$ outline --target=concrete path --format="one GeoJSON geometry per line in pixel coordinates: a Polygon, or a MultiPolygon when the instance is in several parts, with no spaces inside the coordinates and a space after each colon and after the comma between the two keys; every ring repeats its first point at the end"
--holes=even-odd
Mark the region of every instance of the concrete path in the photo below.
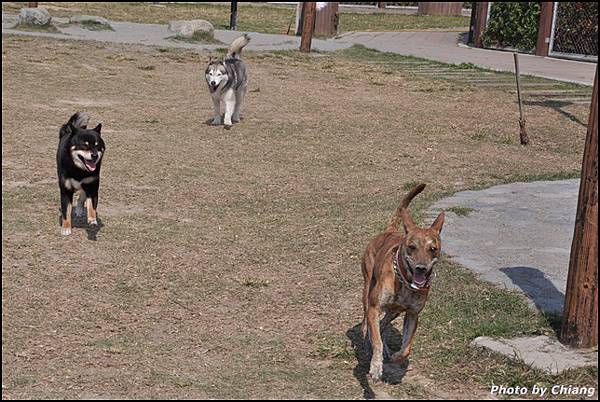
{"type": "MultiPolygon", "coordinates": [[[[15,16],[3,14],[3,34],[29,35],[43,37],[72,40],[87,40],[125,44],[132,44],[165,47],[205,50],[212,50],[224,47],[243,32],[235,31],[215,30],[215,38],[223,44],[199,44],[173,40],[174,33],[168,31],[167,25],[157,24],[144,24],[125,22],[109,21],[114,31],[106,30],[88,30],[75,25],[65,27],[57,26],[61,33],[32,32],[13,29],[15,16]]],[[[300,38],[295,36],[254,33],[251,33],[252,40],[246,49],[255,51],[268,50],[285,50],[298,49],[300,45],[300,38]]],[[[314,39],[312,48],[322,51],[333,51],[352,46],[351,43],[340,41],[314,39]]],[[[59,23],[67,23],[69,19],[53,17],[53,21],[59,23]]]]}
{"type": "MultiPolygon", "coordinates": [[[[381,51],[413,56],[452,64],[469,63],[482,67],[498,71],[514,72],[513,55],[509,52],[505,52],[471,48],[460,44],[461,32],[435,31],[403,32],[359,32],[349,33],[335,39],[322,40],[318,39],[313,40],[313,48],[322,51],[333,51],[350,47],[356,43],[381,51]]],[[[15,16],[3,14],[3,33],[51,37],[63,39],[94,40],[108,42],[208,50],[223,47],[223,45],[204,45],[179,42],[170,39],[173,35],[167,29],[167,25],[129,23],[110,21],[115,31],[92,31],[73,26],[64,28],[58,27],[62,33],[56,34],[37,32],[29,32],[11,29],[15,16]]],[[[578,62],[525,55],[520,55],[520,66],[523,74],[588,85],[592,85],[596,67],[595,63],[578,62]]],[[[299,48],[300,38],[293,36],[251,33],[253,39],[247,50],[287,50],[299,48]]],[[[215,30],[215,38],[227,44],[241,32],[215,30]]],[[[64,18],[54,18],[55,21],[67,22],[64,18]]]]}
{"type": "MultiPolygon", "coordinates": [[[[342,36],[341,40],[348,41],[381,51],[413,56],[453,64],[470,63],[492,70],[514,72],[514,62],[512,52],[507,52],[467,47],[461,43],[461,34],[454,32],[385,32],[381,33],[365,32],[348,33],[342,36]]],[[[581,62],[521,54],[519,58],[521,73],[535,76],[588,85],[593,85],[596,63],[581,62]]]]}
{"type": "Polygon", "coordinates": [[[546,312],[562,312],[577,204],[579,179],[562,181],[519,183],[496,186],[485,190],[460,192],[433,205],[429,212],[434,216],[443,208],[446,212],[446,221],[442,235],[443,249],[455,261],[479,274],[482,279],[524,293],[532,305],[546,312]],[[460,212],[467,212],[467,216],[460,216],[451,210],[455,208],[460,212]]]}

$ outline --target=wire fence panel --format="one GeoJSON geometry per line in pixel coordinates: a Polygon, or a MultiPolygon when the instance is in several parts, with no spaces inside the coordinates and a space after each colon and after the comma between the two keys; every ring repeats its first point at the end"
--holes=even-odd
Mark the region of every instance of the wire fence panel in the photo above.
{"type": "Polygon", "coordinates": [[[586,60],[597,61],[598,51],[598,2],[555,2],[553,23],[549,55],[552,56],[569,58],[581,60],[586,60]]]}

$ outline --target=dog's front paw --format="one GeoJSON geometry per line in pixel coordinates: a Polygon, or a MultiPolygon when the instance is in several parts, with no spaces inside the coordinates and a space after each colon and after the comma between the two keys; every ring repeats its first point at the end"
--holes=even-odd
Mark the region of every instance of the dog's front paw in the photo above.
{"type": "Polygon", "coordinates": [[[224,127],[226,130],[230,130],[232,127],[232,125],[230,124],[225,124],[224,127]]]}
{"type": "Polygon", "coordinates": [[[61,233],[63,236],[67,236],[71,235],[72,232],[71,228],[67,228],[63,227],[61,229],[61,233]]]}
{"type": "Polygon", "coordinates": [[[211,124],[211,125],[215,125],[216,126],[221,125],[222,121],[221,123],[221,117],[216,117],[212,119],[211,124]]]}
{"type": "Polygon", "coordinates": [[[97,220],[95,219],[88,219],[88,225],[93,226],[97,226],[98,224],[97,220]]]}
{"type": "Polygon", "coordinates": [[[375,382],[380,382],[382,377],[383,371],[383,363],[381,362],[371,362],[371,365],[369,373],[370,378],[375,382]]]}

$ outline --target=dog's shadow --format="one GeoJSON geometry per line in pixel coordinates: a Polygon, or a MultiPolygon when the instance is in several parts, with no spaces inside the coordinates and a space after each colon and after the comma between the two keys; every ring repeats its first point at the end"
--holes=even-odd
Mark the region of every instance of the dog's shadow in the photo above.
{"type": "MultiPolygon", "coordinates": [[[[358,363],[353,372],[354,377],[358,380],[364,391],[364,399],[373,399],[377,397],[376,392],[372,389],[368,375],[370,367],[371,356],[371,352],[369,343],[365,342],[362,335],[361,323],[347,330],[346,335],[351,342],[358,363]]],[[[382,380],[387,383],[395,385],[401,383],[408,369],[408,364],[397,364],[384,361],[383,376],[382,380]]],[[[391,323],[383,332],[383,340],[384,338],[392,354],[401,349],[402,335],[391,323]]]]}
{"type": "Polygon", "coordinates": [[[86,207],[74,207],[73,211],[72,220],[72,228],[84,228],[87,234],[88,240],[97,241],[97,235],[101,229],[104,225],[99,217],[97,217],[97,225],[92,225],[88,224],[87,219],[87,211],[86,207]]]}

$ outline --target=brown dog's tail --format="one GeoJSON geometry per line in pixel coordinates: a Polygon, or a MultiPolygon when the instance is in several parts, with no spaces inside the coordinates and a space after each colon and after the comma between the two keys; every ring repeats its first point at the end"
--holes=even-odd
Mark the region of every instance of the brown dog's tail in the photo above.
{"type": "Polygon", "coordinates": [[[413,198],[423,191],[427,184],[421,183],[416,186],[405,196],[393,215],[391,217],[386,227],[385,231],[396,231],[399,223],[401,220],[401,211],[407,208],[411,202],[413,198]]]}

